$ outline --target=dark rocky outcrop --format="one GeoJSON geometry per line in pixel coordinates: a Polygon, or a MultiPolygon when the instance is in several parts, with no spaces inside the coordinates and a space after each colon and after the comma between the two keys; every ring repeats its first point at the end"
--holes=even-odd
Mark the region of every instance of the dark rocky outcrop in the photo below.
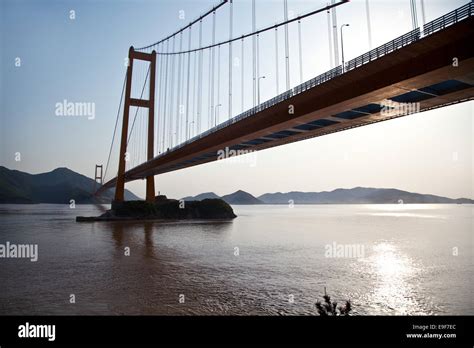
{"type": "Polygon", "coordinates": [[[77,217],[76,221],[80,222],[97,221],[130,220],[155,220],[166,219],[177,220],[200,219],[204,220],[215,219],[232,219],[236,217],[231,206],[221,199],[205,199],[201,201],[180,201],[173,199],[167,199],[166,196],[157,196],[154,203],[143,201],[135,201],[113,202],[112,208],[102,215],[98,217],[77,217]]]}

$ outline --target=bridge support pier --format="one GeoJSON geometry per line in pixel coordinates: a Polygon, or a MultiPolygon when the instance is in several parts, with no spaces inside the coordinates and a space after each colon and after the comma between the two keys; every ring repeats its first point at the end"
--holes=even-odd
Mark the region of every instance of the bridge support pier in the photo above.
{"type": "MultiPolygon", "coordinates": [[[[125,166],[128,136],[129,115],[131,106],[148,108],[149,112],[148,127],[147,152],[147,160],[154,158],[154,105],[155,83],[156,57],[156,52],[146,53],[135,51],[132,45],[129,50],[129,63],[127,69],[127,73],[125,94],[123,118],[118,170],[114,202],[116,204],[124,201],[125,181],[125,166]],[[149,100],[131,98],[131,91],[133,67],[134,59],[148,61],[150,64],[149,100]]],[[[146,177],[146,200],[150,202],[154,201],[155,197],[154,176],[153,175],[146,177]]]]}

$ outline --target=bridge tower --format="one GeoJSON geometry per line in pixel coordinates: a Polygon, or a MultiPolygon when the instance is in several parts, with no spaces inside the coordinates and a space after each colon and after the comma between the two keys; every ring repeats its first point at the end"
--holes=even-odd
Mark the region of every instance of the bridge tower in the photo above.
{"type": "Polygon", "coordinates": [[[103,183],[103,166],[101,165],[97,165],[96,163],[95,169],[95,173],[94,177],[95,182],[93,192],[96,192],[97,190],[97,186],[99,183],[101,187],[103,183]]]}
{"type": "MultiPolygon", "coordinates": [[[[148,122],[147,159],[150,160],[154,157],[154,108],[156,57],[156,53],[154,50],[150,53],[135,51],[132,45],[129,50],[129,60],[127,70],[126,84],[122,128],[118,171],[116,183],[115,202],[124,202],[125,176],[125,160],[127,148],[129,116],[131,106],[148,108],[149,113],[148,122]],[[133,67],[134,60],[148,61],[150,65],[149,97],[148,100],[131,98],[131,94],[133,67]]],[[[146,178],[146,201],[153,202],[155,198],[154,176],[151,175],[146,178]]]]}

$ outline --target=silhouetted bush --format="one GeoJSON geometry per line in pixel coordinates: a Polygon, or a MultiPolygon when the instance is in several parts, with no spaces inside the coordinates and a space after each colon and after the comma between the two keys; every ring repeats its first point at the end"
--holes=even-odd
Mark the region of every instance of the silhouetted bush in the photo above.
{"type": "Polygon", "coordinates": [[[318,300],[315,304],[317,311],[320,316],[340,316],[342,315],[347,316],[351,312],[352,308],[350,300],[347,300],[344,306],[338,306],[336,301],[331,302],[331,297],[326,294],[326,289],[324,289],[325,294],[323,295],[324,303],[318,300]]]}

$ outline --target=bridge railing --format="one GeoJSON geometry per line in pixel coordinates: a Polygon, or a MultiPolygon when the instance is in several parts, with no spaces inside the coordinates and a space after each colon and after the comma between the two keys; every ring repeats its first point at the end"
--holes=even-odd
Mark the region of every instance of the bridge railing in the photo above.
{"type": "MultiPolygon", "coordinates": [[[[420,28],[417,28],[409,32],[361,55],[347,62],[343,72],[342,65],[336,67],[309,80],[258,105],[236,116],[197,135],[159,155],[157,157],[163,156],[168,152],[176,150],[184,146],[210,134],[277,104],[307,90],[330,80],[348,71],[352,70],[419,40],[421,35],[420,28]]],[[[474,3],[471,2],[463,6],[428,23],[423,26],[423,35],[426,36],[443,29],[461,20],[474,15],[474,3]]]]}
{"type": "Polygon", "coordinates": [[[345,65],[345,71],[349,71],[361,66],[365,64],[381,57],[395,51],[420,39],[420,28],[417,28],[395,39],[365,53],[349,61],[345,65]]]}
{"type": "Polygon", "coordinates": [[[423,35],[429,35],[433,33],[443,29],[446,27],[456,23],[461,20],[471,16],[474,14],[474,2],[469,2],[469,3],[457,9],[434,20],[428,23],[423,26],[423,35]]]}
{"type": "Polygon", "coordinates": [[[324,73],[319,75],[314,78],[307,81],[293,88],[293,95],[295,95],[303,92],[307,90],[325,82],[337,76],[342,74],[342,66],[340,65],[324,73]]]}
{"type": "Polygon", "coordinates": [[[178,149],[186,145],[210,134],[218,130],[226,127],[259,112],[270,107],[279,103],[289,98],[294,95],[294,89],[289,89],[291,90],[285,92],[254,107],[240,114],[205,131],[176,146],[168,151],[173,151],[178,149]]]}

